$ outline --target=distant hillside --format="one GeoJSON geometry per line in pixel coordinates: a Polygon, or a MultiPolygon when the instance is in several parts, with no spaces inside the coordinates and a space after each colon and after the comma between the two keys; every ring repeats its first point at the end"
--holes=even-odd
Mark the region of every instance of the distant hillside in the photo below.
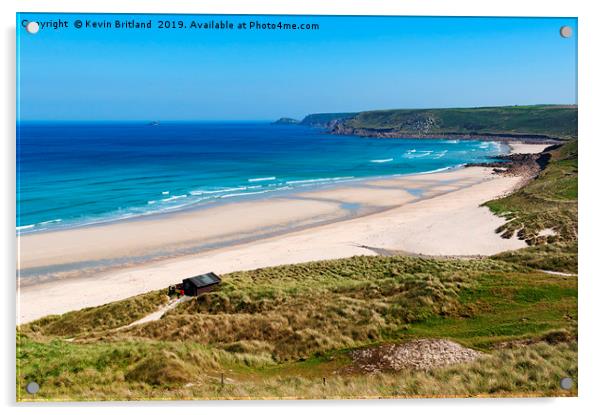
{"type": "Polygon", "coordinates": [[[300,123],[300,121],[292,118],[284,117],[273,122],[272,124],[277,125],[295,125],[300,123]]]}
{"type": "MultiPolygon", "coordinates": [[[[553,139],[568,139],[577,137],[577,106],[559,105],[540,105],[536,106],[520,106],[440,109],[409,109],[365,111],[346,118],[336,120],[335,114],[323,114],[326,118],[330,117],[331,122],[329,126],[332,134],[357,135],[375,137],[428,138],[481,138],[489,136],[497,139],[518,138],[543,141],[553,139]]],[[[310,117],[316,118],[322,114],[315,114],[310,117]]]]}
{"type": "Polygon", "coordinates": [[[341,121],[349,119],[357,115],[359,113],[322,113],[320,114],[310,114],[303,118],[300,124],[305,125],[316,127],[329,127],[329,124],[335,121],[341,121]]]}

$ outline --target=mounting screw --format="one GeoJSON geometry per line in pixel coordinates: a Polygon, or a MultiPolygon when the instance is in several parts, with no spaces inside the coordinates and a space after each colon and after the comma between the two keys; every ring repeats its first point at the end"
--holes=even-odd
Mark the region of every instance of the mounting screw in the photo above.
{"type": "Polygon", "coordinates": [[[560,29],[560,35],[564,38],[568,38],[572,36],[572,28],[569,26],[562,26],[560,29]]]}
{"type": "Polygon", "coordinates": [[[38,33],[39,29],[39,24],[36,22],[32,21],[27,23],[26,28],[27,32],[31,34],[35,34],[38,33]]]}
{"type": "Polygon", "coordinates": [[[573,381],[572,379],[568,377],[565,377],[560,380],[560,387],[565,390],[570,390],[573,386],[573,381]]]}
{"type": "Polygon", "coordinates": [[[35,394],[39,391],[40,387],[38,383],[34,382],[29,382],[26,386],[26,391],[30,394],[35,394]]]}

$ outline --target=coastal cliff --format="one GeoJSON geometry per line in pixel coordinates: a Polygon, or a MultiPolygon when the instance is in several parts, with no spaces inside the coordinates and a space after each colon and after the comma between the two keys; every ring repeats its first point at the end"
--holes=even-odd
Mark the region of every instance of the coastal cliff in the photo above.
{"type": "Polygon", "coordinates": [[[300,121],[292,118],[287,117],[283,117],[277,120],[272,123],[274,125],[296,125],[300,123],[300,121]]]}
{"type": "Polygon", "coordinates": [[[309,114],[299,124],[325,128],[333,135],[352,135],[382,138],[418,138],[472,139],[504,141],[524,140],[533,143],[548,143],[577,138],[577,105],[537,105],[531,106],[480,107],[476,108],[414,109],[383,110],[348,113],[309,114]]]}
{"type": "Polygon", "coordinates": [[[314,127],[327,128],[332,128],[333,124],[339,122],[344,122],[358,115],[358,113],[321,113],[317,114],[310,114],[303,118],[300,124],[314,127]]]}

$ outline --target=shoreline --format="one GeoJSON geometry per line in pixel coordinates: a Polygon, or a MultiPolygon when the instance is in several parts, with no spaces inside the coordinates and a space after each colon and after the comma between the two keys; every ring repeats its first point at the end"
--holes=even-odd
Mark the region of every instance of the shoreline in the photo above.
{"type": "MultiPolygon", "coordinates": [[[[60,218],[37,223],[23,225],[17,227],[17,237],[43,233],[60,232],[84,228],[110,225],[114,223],[154,219],[163,216],[176,215],[182,213],[249,201],[270,199],[306,191],[311,191],[333,187],[343,186],[350,183],[394,177],[400,177],[434,173],[453,170],[472,164],[468,162],[459,164],[424,171],[405,173],[383,174],[371,176],[319,178],[307,180],[314,183],[309,183],[299,186],[286,185],[281,188],[267,189],[263,191],[237,194],[235,198],[227,194],[223,197],[209,198],[205,201],[197,200],[177,206],[161,209],[122,215],[113,215],[109,214],[105,217],[89,218],[78,221],[60,218]],[[53,224],[49,228],[42,225],[53,224]]],[[[511,142],[503,140],[498,142],[505,150],[503,155],[512,154],[511,142]]],[[[442,138],[431,137],[423,139],[438,141],[445,140],[442,138]]],[[[535,144],[525,144],[526,147],[540,147],[535,144]]],[[[476,139],[471,141],[498,141],[485,139],[481,140],[476,139]]]]}
{"type": "MultiPolygon", "coordinates": [[[[457,170],[466,167],[467,163],[422,172],[393,174],[391,175],[381,175],[362,177],[350,177],[339,180],[329,178],[319,179],[325,181],[313,183],[303,186],[285,189],[280,189],[269,192],[263,193],[264,197],[251,193],[241,195],[241,199],[228,198],[226,199],[216,198],[207,203],[196,203],[169,210],[161,210],[154,212],[125,217],[117,217],[95,222],[77,224],[61,227],[45,228],[28,232],[27,228],[36,225],[23,225],[20,230],[17,226],[17,237],[47,233],[68,231],[77,229],[99,227],[110,225],[116,223],[121,223],[150,220],[177,215],[183,213],[199,211],[207,209],[220,207],[243,202],[249,202],[265,200],[282,197],[289,197],[299,193],[311,192],[341,187],[369,181],[400,177],[424,175],[457,170]]],[[[510,146],[506,144],[510,152],[507,154],[512,154],[510,146]]]]}
{"type": "MultiPolygon", "coordinates": [[[[349,186],[305,192],[299,200],[278,200],[280,206],[275,208],[273,199],[267,204],[260,201],[248,202],[242,211],[252,208],[268,217],[273,225],[274,214],[282,210],[294,216],[301,213],[301,220],[307,220],[303,213],[311,210],[310,216],[330,217],[331,223],[318,223],[305,229],[285,229],[282,234],[237,244],[226,244],[219,248],[131,265],[127,265],[94,274],[56,278],[29,284],[19,279],[19,300],[18,323],[22,324],[50,314],[56,314],[115,301],[170,285],[185,277],[211,271],[222,273],[317,260],[342,258],[357,255],[376,255],[367,247],[436,255],[488,255],[525,246],[524,241],[503,239],[493,231],[505,220],[492,214],[482,203],[512,191],[522,178],[493,176],[490,168],[471,167],[451,171],[369,180],[359,186],[349,186]],[[340,203],[368,203],[382,208],[377,211],[351,217],[341,217],[340,203]]],[[[104,229],[116,244],[108,247],[123,256],[123,240],[137,246],[151,236],[163,246],[172,246],[174,232],[203,220],[188,213],[182,213],[160,220],[145,220],[91,228],[96,235],[72,235],[71,240],[93,252],[100,246],[97,231],[104,229]],[[169,230],[167,234],[153,230],[141,233],[126,226],[139,225],[137,231],[145,230],[150,222],[163,224],[158,229],[169,230]]],[[[82,256],[64,241],[46,241],[41,245],[62,255],[63,262],[82,256]]],[[[21,253],[30,252],[30,261],[48,261],[48,257],[29,250],[27,240],[32,236],[66,234],[74,231],[53,232],[21,236],[21,253]]],[[[235,225],[244,227],[246,219],[235,225]]]]}
{"type": "MultiPolygon", "coordinates": [[[[214,251],[279,237],[328,225],[377,214],[399,207],[395,205],[380,207],[364,207],[362,212],[353,211],[342,217],[337,217],[308,224],[265,232],[247,236],[205,244],[185,246],[180,250],[149,252],[136,257],[126,257],[114,259],[104,259],[46,266],[21,270],[17,270],[20,278],[21,287],[36,284],[73,278],[70,272],[75,271],[77,277],[89,278],[93,274],[109,272],[115,269],[134,267],[138,265],[160,262],[188,256],[203,251],[214,251]],[[55,274],[50,277],[42,275],[44,270],[55,274]]],[[[321,187],[304,192],[298,191],[290,191],[285,198],[295,199],[295,194],[312,193],[351,187],[367,185],[378,180],[383,181],[401,178],[452,172],[468,168],[464,165],[459,165],[427,172],[381,176],[367,179],[363,178],[321,187]]],[[[143,217],[126,219],[100,224],[70,228],[60,231],[39,232],[32,235],[43,234],[53,232],[66,232],[82,228],[93,228],[122,223],[132,223],[156,220],[164,221],[187,212],[198,214],[206,209],[213,209],[229,205],[225,203],[211,206],[194,207],[186,208],[181,211],[160,213],[155,215],[143,217]]],[[[414,203],[442,195],[454,191],[464,188],[459,186],[458,189],[442,191],[433,195],[416,195],[409,189],[404,189],[411,192],[414,199],[404,200],[404,204],[414,203]]],[[[272,196],[264,199],[251,199],[246,202],[266,201],[280,196],[272,196]]],[[[337,201],[344,206],[345,202],[337,201]]],[[[373,247],[362,247],[369,250],[373,247]]]]}
{"type": "MultiPolygon", "coordinates": [[[[17,270],[25,282],[43,272],[45,268],[54,273],[59,273],[82,266],[106,263],[119,266],[135,263],[139,259],[146,262],[156,259],[168,259],[193,253],[202,250],[210,250],[257,241],[338,222],[380,213],[408,203],[431,198],[466,186],[466,176],[452,173],[470,170],[473,166],[458,165],[425,172],[361,178],[303,189],[299,188],[263,197],[252,197],[234,202],[218,202],[210,205],[192,206],[177,210],[62,229],[47,230],[16,235],[21,246],[17,270]],[[145,232],[153,241],[132,238],[129,233],[145,232]],[[238,215],[245,215],[249,217],[242,221],[238,218],[234,226],[229,222],[238,215]],[[119,255],[106,255],[107,251],[113,252],[120,248],[119,255]],[[159,238],[149,235],[158,233],[159,238]],[[122,263],[113,263],[119,258],[122,263]],[[193,234],[193,230],[203,234],[193,234]]],[[[470,186],[482,178],[468,174],[470,186]]],[[[528,149],[540,150],[538,146],[527,145],[528,149]]],[[[515,152],[509,145],[509,155],[515,152]]]]}

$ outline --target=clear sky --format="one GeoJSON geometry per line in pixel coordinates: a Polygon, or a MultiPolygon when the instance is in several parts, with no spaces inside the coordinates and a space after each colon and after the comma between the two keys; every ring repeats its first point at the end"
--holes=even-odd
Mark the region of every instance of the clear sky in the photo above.
{"type": "Polygon", "coordinates": [[[102,15],[22,14],[17,16],[18,94],[19,114],[22,120],[269,120],[284,116],[300,118],[309,113],[358,111],[371,109],[457,107],[548,103],[576,104],[577,19],[571,18],[440,18],[418,17],[337,17],[137,15],[102,15]],[[252,21],[319,24],[319,30],[245,30],[157,29],[158,20],[202,21],[227,20],[235,24],[252,21]],[[152,18],[151,30],[73,28],[74,20],[135,20],[145,22],[152,18]],[[42,22],[62,20],[69,22],[69,28],[43,28],[35,35],[28,34],[22,26],[23,19],[42,22]],[[574,34],[572,38],[561,38],[559,28],[570,24],[574,34]]]}

